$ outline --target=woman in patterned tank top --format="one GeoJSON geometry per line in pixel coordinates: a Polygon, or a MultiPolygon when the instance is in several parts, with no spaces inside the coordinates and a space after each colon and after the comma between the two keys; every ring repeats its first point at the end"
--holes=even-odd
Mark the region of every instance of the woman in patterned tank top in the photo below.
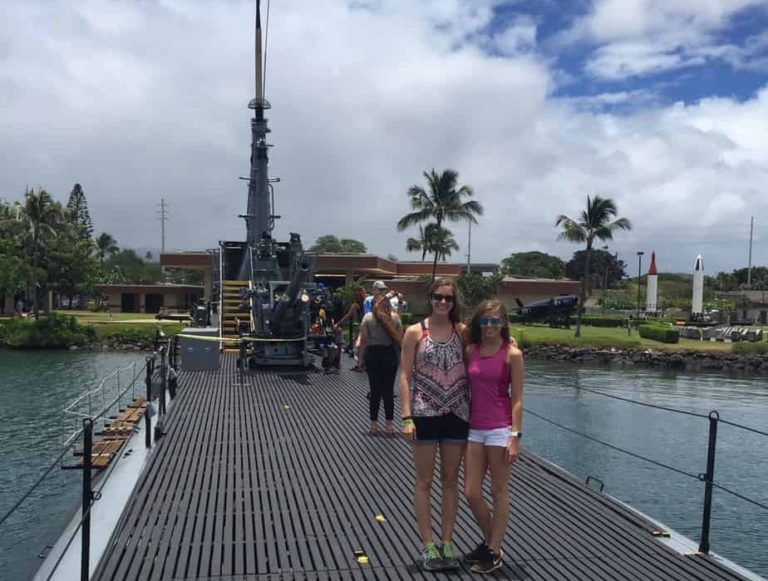
{"type": "Polygon", "coordinates": [[[451,541],[459,503],[458,478],[469,429],[469,389],[464,361],[463,335],[466,327],[460,322],[461,298],[455,281],[439,277],[430,286],[428,292],[432,313],[423,323],[410,326],[406,331],[402,346],[400,384],[404,437],[412,442],[416,475],[414,499],[416,517],[424,546],[420,561],[423,570],[458,569],[459,563],[451,541]],[[442,546],[438,548],[432,536],[431,517],[431,487],[438,449],[440,453],[441,480],[443,488],[442,501],[442,546]]]}

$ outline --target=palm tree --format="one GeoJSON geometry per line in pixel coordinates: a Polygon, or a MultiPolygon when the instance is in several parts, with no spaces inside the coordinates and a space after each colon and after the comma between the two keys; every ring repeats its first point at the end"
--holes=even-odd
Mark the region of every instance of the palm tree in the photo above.
{"type": "Polygon", "coordinates": [[[107,256],[111,256],[119,251],[119,248],[114,238],[110,234],[103,232],[95,240],[97,251],[97,255],[102,266],[106,260],[107,256]]]}
{"type": "Polygon", "coordinates": [[[557,239],[577,243],[586,243],[586,249],[585,270],[580,293],[580,303],[577,312],[577,324],[575,336],[580,337],[582,311],[586,297],[586,284],[589,277],[591,251],[595,240],[608,241],[613,239],[613,234],[619,230],[631,230],[631,222],[625,218],[621,218],[611,221],[613,217],[617,215],[617,209],[613,199],[603,198],[597,195],[593,198],[587,197],[587,209],[582,211],[578,219],[574,219],[564,215],[557,216],[556,225],[563,228],[557,239]]]}
{"type": "Polygon", "coordinates": [[[406,249],[408,252],[421,251],[422,253],[421,261],[424,262],[428,249],[428,241],[426,237],[424,226],[419,226],[419,234],[418,238],[411,237],[406,240],[406,249]]]}
{"type": "Polygon", "coordinates": [[[428,251],[434,254],[438,260],[444,260],[451,255],[453,250],[458,250],[459,246],[455,240],[451,231],[445,228],[439,227],[435,224],[429,224],[426,229],[426,236],[428,247],[428,251]]]}
{"type": "MultiPolygon", "coordinates": [[[[429,191],[417,185],[411,186],[408,191],[411,207],[413,211],[401,218],[397,224],[398,231],[402,231],[412,226],[426,222],[434,221],[438,231],[446,221],[467,221],[477,224],[477,216],[482,215],[483,211],[481,204],[473,200],[463,201],[463,198],[473,196],[473,191],[471,187],[465,185],[458,187],[458,174],[455,170],[446,169],[439,175],[434,169],[423,174],[427,181],[429,191]]],[[[439,253],[434,251],[434,257],[432,278],[434,281],[439,253]]],[[[424,235],[426,240],[427,233],[425,228],[424,235]]]]}
{"type": "Polygon", "coordinates": [[[17,205],[17,220],[21,228],[21,234],[24,248],[31,261],[29,283],[33,290],[33,302],[35,319],[39,319],[39,308],[40,266],[46,254],[48,241],[56,235],[55,226],[64,220],[64,214],[60,204],[55,203],[49,193],[44,190],[36,192],[28,190],[25,194],[25,201],[23,205],[17,205]]]}
{"type": "Polygon", "coordinates": [[[444,259],[451,255],[452,251],[459,248],[453,236],[451,231],[444,228],[440,228],[434,223],[430,223],[425,227],[419,226],[419,238],[410,237],[406,242],[406,250],[410,252],[413,251],[421,251],[423,262],[427,253],[437,253],[440,259],[444,259]]]}

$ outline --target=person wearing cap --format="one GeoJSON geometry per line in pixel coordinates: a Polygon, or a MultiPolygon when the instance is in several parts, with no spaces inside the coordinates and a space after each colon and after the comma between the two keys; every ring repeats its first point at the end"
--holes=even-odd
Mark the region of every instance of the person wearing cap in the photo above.
{"type": "Polygon", "coordinates": [[[381,280],[377,280],[372,284],[373,294],[368,296],[367,296],[364,302],[364,314],[371,313],[373,310],[373,305],[374,301],[377,297],[382,295],[386,293],[388,289],[385,282],[381,280]]]}

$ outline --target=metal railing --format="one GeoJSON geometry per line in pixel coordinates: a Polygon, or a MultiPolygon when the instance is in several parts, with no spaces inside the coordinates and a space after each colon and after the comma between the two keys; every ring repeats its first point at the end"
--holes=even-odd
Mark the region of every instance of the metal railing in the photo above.
{"type": "MultiPolygon", "coordinates": [[[[724,420],[716,410],[703,414],[635,400],[619,396],[583,386],[574,386],[575,389],[618,400],[631,404],[652,408],[663,411],[708,419],[708,446],[705,472],[697,474],[691,473],[614,445],[559,423],[535,412],[530,409],[524,409],[526,413],[567,431],[614,450],[679,474],[704,483],[704,494],[702,512],[702,522],[698,551],[703,554],[708,554],[710,549],[710,533],[712,510],[712,502],[714,489],[718,489],[753,505],[768,511],[768,505],[734,491],[715,482],[715,463],[717,444],[718,424],[723,423],[735,428],[768,437],[768,432],[734,422],[724,420]]],[[[590,476],[587,480],[587,486],[591,480],[598,480],[590,476]]]]}
{"type": "Polygon", "coordinates": [[[150,409],[152,400],[158,399],[158,418],[155,429],[155,440],[162,435],[161,422],[166,413],[166,391],[173,398],[176,393],[178,370],[178,340],[174,337],[159,346],[158,350],[150,356],[146,357],[144,365],[137,369],[136,363],[117,369],[100,380],[95,388],[85,391],[63,410],[62,417],[69,419],[75,418],[81,422],[81,427],[70,433],[64,430],[59,454],[34,483],[0,519],[0,527],[15,513],[51,473],[56,467],[67,468],[63,463],[68,454],[78,454],[77,445],[82,440],[82,502],[80,518],[45,580],[50,580],[56,572],[64,556],[77,535],[81,534],[80,580],[85,581],[89,580],[91,521],[93,504],[101,498],[101,491],[107,482],[118,459],[113,460],[99,481],[99,487],[94,490],[93,441],[95,423],[101,420],[107,421],[110,410],[120,406],[130,391],[134,402],[142,377],[146,388],[147,408],[144,414],[145,422],[145,445],[150,450],[152,446],[152,423],[150,409]],[[111,381],[116,393],[107,397],[111,381]],[[125,372],[132,369],[131,379],[124,380],[125,372]],[[100,400],[102,405],[94,412],[94,403],[100,400]],[[159,369],[155,368],[159,359],[159,369]]]}

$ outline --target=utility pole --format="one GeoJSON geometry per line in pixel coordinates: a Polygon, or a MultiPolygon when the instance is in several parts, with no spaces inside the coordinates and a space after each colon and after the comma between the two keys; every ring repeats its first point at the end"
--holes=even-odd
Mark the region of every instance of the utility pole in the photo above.
{"type": "Polygon", "coordinates": [[[472,223],[473,222],[469,221],[468,237],[467,256],[467,274],[470,274],[471,268],[471,237],[472,223]]]}
{"type": "Polygon", "coordinates": [[[750,225],[749,252],[748,265],[748,271],[747,288],[751,288],[751,281],[752,259],[753,236],[754,218],[752,215],[750,225]]]}
{"type": "Polygon", "coordinates": [[[165,242],[166,238],[165,233],[165,222],[169,219],[168,210],[168,206],[165,202],[164,198],[161,198],[161,202],[159,205],[158,218],[161,222],[161,252],[165,253],[165,242]]]}

